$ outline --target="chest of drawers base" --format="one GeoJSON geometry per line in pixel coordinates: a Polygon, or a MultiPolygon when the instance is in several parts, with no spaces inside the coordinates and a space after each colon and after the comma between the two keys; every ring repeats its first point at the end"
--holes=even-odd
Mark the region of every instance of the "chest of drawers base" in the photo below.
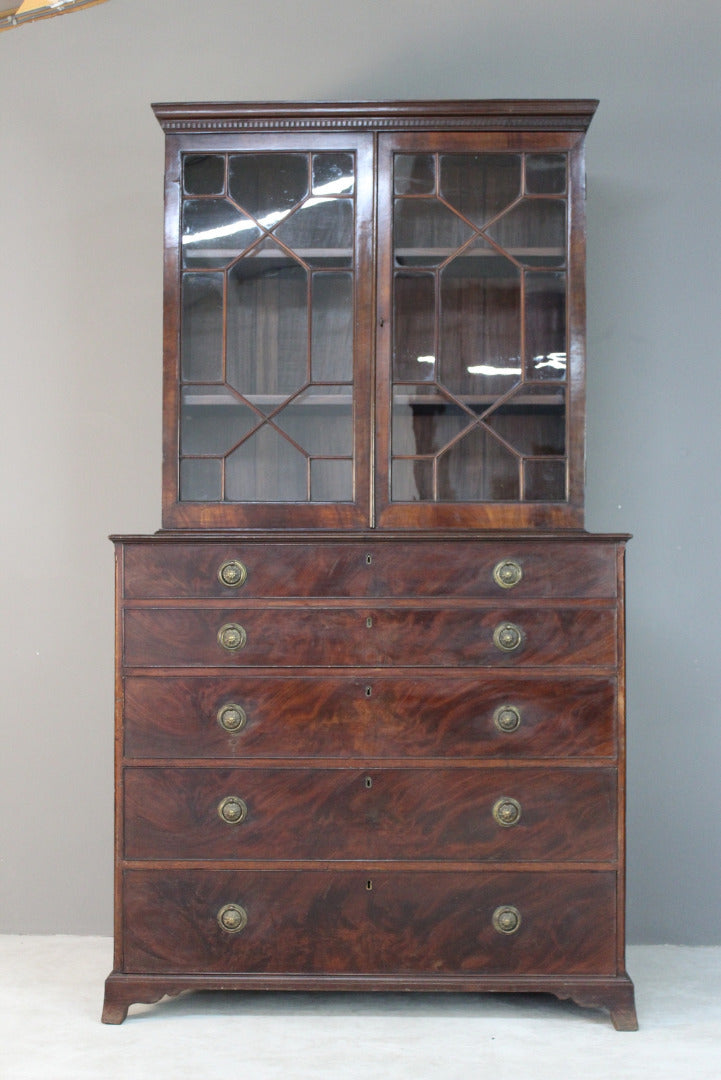
{"type": "Polygon", "coordinates": [[[568,535],[290,537],[168,534],[117,539],[116,967],[107,980],[103,1021],[120,1024],[131,1006],[194,989],[375,991],[542,992],[608,1011],[618,1030],[635,1029],[633,988],[624,967],[624,811],[623,538],[568,535]]]}

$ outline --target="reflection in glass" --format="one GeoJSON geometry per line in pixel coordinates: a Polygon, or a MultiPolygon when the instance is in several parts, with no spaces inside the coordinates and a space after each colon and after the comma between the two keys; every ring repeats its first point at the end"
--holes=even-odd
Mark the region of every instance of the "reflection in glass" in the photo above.
{"type": "Polygon", "coordinates": [[[312,459],[310,465],[311,501],[316,502],[336,502],[351,501],[353,497],[353,473],[351,460],[335,459],[312,459]]]}
{"type": "Polygon", "coordinates": [[[313,156],[312,167],[312,191],[314,195],[331,195],[352,194],[354,186],[354,156],[348,153],[320,153],[313,156]]]}
{"type": "Polygon", "coordinates": [[[261,153],[245,153],[229,157],[229,193],[236,202],[265,228],[269,230],[308,194],[308,159],[306,154],[261,153]]]}
{"type": "Polygon", "coordinates": [[[435,375],[435,277],[431,274],[405,274],[397,273],[394,282],[394,335],[393,368],[394,379],[401,381],[431,381],[435,375]]]}
{"type": "Polygon", "coordinates": [[[565,378],[567,358],[566,333],[566,273],[528,272],[525,281],[526,359],[526,377],[536,379],[561,379],[565,378]]]}
{"type": "Polygon", "coordinates": [[[412,195],[433,194],[435,190],[435,157],[431,154],[423,154],[413,155],[397,154],[394,158],[394,190],[396,195],[412,195]]]}
{"type": "Polygon", "coordinates": [[[225,157],[218,155],[191,155],[184,156],[183,163],[184,190],[189,195],[218,195],[223,194],[225,177],[225,157]]]}
{"type": "Polygon", "coordinates": [[[530,460],[525,462],[524,469],[524,499],[531,501],[563,501],[567,498],[566,489],[566,460],[546,460],[536,461],[530,460]]]}
{"type": "Polygon", "coordinates": [[[180,499],[186,501],[209,501],[216,502],[222,499],[222,483],[221,462],[216,459],[185,459],[180,461],[180,499]]]}
{"type": "Polygon", "coordinates": [[[308,497],[308,465],[306,457],[283,436],[269,425],[265,424],[226,459],[226,499],[233,501],[266,502],[305,502],[308,497]]]}
{"type": "Polygon", "coordinates": [[[476,396],[490,405],[489,394],[494,397],[507,391],[519,380],[521,374],[520,353],[521,303],[520,272],[510,261],[499,257],[493,259],[477,260],[455,259],[441,271],[440,298],[440,344],[437,368],[439,381],[457,394],[476,396]]]}
{"type": "Polygon", "coordinates": [[[399,385],[394,388],[393,400],[392,449],[394,455],[424,455],[435,454],[446,446],[473,422],[473,416],[443,394],[436,387],[399,385]]]}
{"type": "Polygon", "coordinates": [[[539,265],[556,266],[564,264],[566,249],[566,209],[564,201],[556,199],[525,199],[511,209],[486,230],[489,236],[525,265],[539,265]]]}
{"type": "Polygon", "coordinates": [[[306,270],[270,240],[266,240],[249,255],[240,260],[228,273],[227,381],[244,395],[265,395],[265,400],[254,401],[266,414],[280,403],[267,396],[278,395],[287,396],[300,388],[307,380],[308,287],[306,270]]]}
{"type": "Polygon", "coordinates": [[[224,278],[222,273],[188,273],[183,275],[182,286],[181,367],[183,380],[197,382],[220,382],[223,377],[223,292],[224,278]]]}
{"type": "Polygon", "coordinates": [[[296,443],[311,456],[350,456],[352,452],[352,394],[350,386],[315,386],[306,389],[274,416],[274,422],[296,443]]]}
{"type": "Polygon", "coordinates": [[[565,451],[565,389],[561,387],[546,384],[541,386],[524,385],[489,415],[485,422],[515,450],[523,456],[563,455],[565,451]]]}
{"type": "Polygon", "coordinates": [[[348,199],[326,198],[318,197],[309,199],[275,230],[278,240],[290,248],[296,250],[301,258],[312,265],[331,265],[350,266],[352,259],[353,231],[353,202],[348,199]]]}
{"type": "Polygon", "coordinates": [[[184,456],[207,455],[221,456],[226,453],[260,422],[259,415],[242,402],[224,386],[187,386],[182,389],[181,410],[181,452],[184,456]]]}
{"type": "Polygon", "coordinates": [[[352,378],[353,356],[353,281],[351,273],[341,272],[337,273],[314,273],[312,279],[311,378],[316,382],[336,380],[350,382],[352,378]]]}
{"type": "Polygon", "coordinates": [[[513,202],[521,193],[521,156],[516,154],[489,153],[476,155],[464,154],[450,154],[441,156],[440,175],[440,194],[479,229],[513,202]]]}
{"type": "Polygon", "coordinates": [[[432,459],[417,460],[397,459],[393,463],[391,479],[391,498],[395,501],[428,501],[434,499],[434,483],[433,479],[434,463],[432,459]]]}
{"type": "Polygon", "coordinates": [[[415,199],[396,199],[394,213],[394,249],[396,266],[435,266],[446,259],[474,235],[473,230],[454,213],[437,200],[415,199]]]}
{"type": "Polygon", "coordinates": [[[526,159],[526,191],[530,194],[563,194],[566,190],[566,154],[527,154],[526,159]]]}
{"type": "Polygon", "coordinates": [[[189,268],[224,267],[262,235],[258,226],[225,199],[186,199],[183,205],[182,244],[183,266],[189,268]]]}

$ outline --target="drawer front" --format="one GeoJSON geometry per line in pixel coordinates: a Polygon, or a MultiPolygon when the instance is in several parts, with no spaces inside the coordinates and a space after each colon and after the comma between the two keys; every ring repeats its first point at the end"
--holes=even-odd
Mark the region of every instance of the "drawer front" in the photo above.
{"type": "Polygon", "coordinates": [[[180,677],[140,676],[125,679],[125,756],[131,758],[261,758],[506,757],[613,757],[615,753],[615,679],[558,677],[550,682],[509,672],[484,675],[390,677],[374,674],[367,677],[276,677],[241,674],[227,677],[184,676],[180,677]]]}
{"type": "Polygon", "coordinates": [[[606,607],[469,609],[417,609],[365,606],[354,608],[305,607],[249,608],[126,608],[124,615],[124,662],[129,667],[189,667],[200,666],[283,667],[306,666],[360,667],[499,666],[614,666],[616,661],[616,611],[606,607]],[[520,645],[507,652],[494,642],[494,633],[509,623],[519,627],[520,645]],[[219,644],[219,635],[225,626],[241,627],[245,642],[237,651],[230,651],[219,644]]]}
{"type": "Polygon", "coordinates": [[[157,542],[124,546],[124,590],[126,598],[217,598],[238,595],[249,597],[400,597],[405,596],[498,598],[512,592],[514,597],[613,598],[616,594],[616,544],[598,541],[460,540],[430,541],[379,541],[372,538],[361,542],[335,543],[320,540],[308,543],[233,541],[218,543],[183,543],[157,542]],[[521,579],[509,588],[499,585],[494,576],[495,567],[509,560],[520,567],[521,579]],[[246,576],[240,585],[225,586],[218,575],[222,566],[231,560],[243,564],[246,576]]]}
{"type": "MultiPolygon", "coordinates": [[[[142,973],[348,973],[583,974],[615,973],[615,874],[604,872],[535,873],[318,871],[161,871],[127,870],[124,875],[124,971],[142,973]],[[494,913],[515,907],[521,920],[513,934],[494,928],[494,913]],[[217,916],[232,904],[229,923],[244,926],[238,933],[222,929],[217,916]]],[[[512,925],[516,916],[510,915],[501,924],[512,925]]]]}
{"type": "Polygon", "coordinates": [[[544,861],[610,862],[616,858],[615,772],[611,769],[505,768],[405,769],[235,769],[132,767],[125,771],[125,855],[127,859],[322,860],[358,859],[544,861]]]}

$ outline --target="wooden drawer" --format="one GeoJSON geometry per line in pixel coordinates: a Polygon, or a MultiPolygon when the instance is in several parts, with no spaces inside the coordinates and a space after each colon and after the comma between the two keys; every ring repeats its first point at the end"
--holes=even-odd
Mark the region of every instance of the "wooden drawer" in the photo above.
{"type": "MultiPolygon", "coordinates": [[[[500,674],[414,674],[413,678],[370,674],[366,676],[259,676],[242,673],[228,677],[143,675],[125,679],[124,751],[127,758],[380,758],[557,757],[615,757],[615,680],[608,677],[557,677],[550,681],[510,671],[500,674]],[[236,732],[221,727],[223,707],[238,705],[245,716],[236,732]],[[509,713],[494,719],[503,706],[516,708],[518,719],[509,713]]],[[[228,722],[239,722],[235,713],[228,722]]]]}
{"type": "Polygon", "coordinates": [[[612,768],[431,768],[235,769],[132,767],[125,770],[125,855],[126,859],[315,860],[461,860],[610,862],[616,858],[616,778],[612,768]],[[502,810],[515,816],[515,824],[503,824],[502,810]],[[222,819],[223,806],[229,802],[230,823],[222,819]]]}
{"type": "Polygon", "coordinates": [[[126,870],[123,875],[124,971],[140,973],[375,973],[584,974],[615,973],[616,875],[608,872],[466,872],[460,873],[375,870],[341,871],[173,871],[165,870],[126,870]],[[217,914],[228,904],[242,908],[248,921],[240,932],[230,933],[220,927],[217,914]],[[502,933],[493,927],[494,912],[503,907],[516,907],[521,921],[515,933],[502,933]]]}
{"type": "Polygon", "coordinates": [[[150,542],[124,545],[124,595],[131,599],[153,598],[290,597],[400,597],[405,596],[498,598],[512,593],[514,598],[577,597],[612,598],[616,595],[616,544],[596,540],[536,541],[510,538],[502,540],[384,541],[370,538],[355,542],[330,542],[319,539],[308,543],[241,540],[207,543],[150,542]],[[521,568],[521,581],[510,589],[504,589],[494,581],[494,568],[503,560],[514,560],[521,568]],[[219,568],[228,560],[239,560],[247,570],[247,578],[241,586],[227,587],[218,579],[219,568]]]}
{"type": "Polygon", "coordinates": [[[617,652],[616,611],[608,607],[516,608],[508,606],[494,610],[472,608],[346,607],[125,608],[124,617],[124,660],[126,667],[194,667],[198,666],[285,667],[308,666],[316,667],[551,666],[614,666],[617,652]],[[507,622],[519,626],[523,643],[507,653],[494,644],[494,631],[507,622]],[[221,646],[218,637],[222,627],[233,624],[243,628],[245,645],[232,653],[221,646]]]}

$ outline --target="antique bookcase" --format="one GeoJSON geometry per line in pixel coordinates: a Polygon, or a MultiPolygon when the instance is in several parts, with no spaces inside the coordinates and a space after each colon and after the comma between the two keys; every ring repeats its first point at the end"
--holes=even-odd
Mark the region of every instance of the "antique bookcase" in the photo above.
{"type": "Polygon", "coordinates": [[[636,1027],[633,991],[624,963],[624,535],[590,535],[583,529],[585,310],[584,136],[597,102],[574,100],[297,104],[172,104],[153,107],[166,135],[163,530],[153,536],[117,536],[116,956],[106,987],[104,1021],[120,1023],[130,1005],[193,989],[541,991],[609,1010],[616,1028],[636,1027]]]}

